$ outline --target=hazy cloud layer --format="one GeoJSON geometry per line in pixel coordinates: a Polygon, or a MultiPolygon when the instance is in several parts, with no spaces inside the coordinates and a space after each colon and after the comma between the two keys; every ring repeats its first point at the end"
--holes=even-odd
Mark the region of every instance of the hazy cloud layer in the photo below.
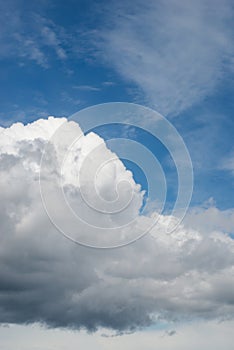
{"type": "MultiPolygon", "coordinates": [[[[75,181],[76,177],[75,169],[79,167],[89,150],[98,145],[102,145],[102,157],[109,157],[111,152],[107,150],[103,141],[95,134],[83,135],[77,124],[67,122],[65,118],[60,119],[50,118],[46,120],[39,120],[27,126],[18,123],[7,129],[1,128],[0,148],[1,152],[0,181],[0,209],[1,231],[0,262],[0,322],[24,323],[41,322],[53,327],[61,327],[85,328],[93,330],[99,327],[108,327],[121,331],[130,330],[164,320],[201,318],[206,319],[233,317],[234,307],[233,291],[234,287],[234,241],[228,236],[233,226],[234,210],[220,211],[212,205],[208,208],[197,208],[190,212],[184,224],[171,234],[166,234],[164,228],[169,218],[165,216],[160,216],[159,224],[153,233],[154,237],[148,235],[135,243],[123,248],[114,250],[95,250],[76,245],[59,234],[47,216],[41,200],[38,180],[41,155],[45,144],[59,126],[64,123],[72,133],[75,127],[81,134],[81,140],[66,163],[66,171],[63,175],[63,185],[69,187],[67,194],[69,200],[76,198],[74,207],[77,211],[81,193],[80,183],[75,181]]],[[[134,214],[138,216],[138,224],[144,227],[146,220],[152,220],[138,214],[142,199],[139,186],[135,184],[130,172],[125,169],[120,160],[116,160],[114,168],[109,166],[102,174],[98,189],[103,195],[112,193],[120,179],[124,179],[132,185],[133,192],[132,203],[123,214],[114,219],[119,223],[134,214]]],[[[66,145],[62,140],[51,145],[51,169],[56,170],[56,161],[66,145]]],[[[92,236],[92,228],[78,234],[92,236]]],[[[124,199],[125,189],[120,187],[119,197],[124,199]]],[[[65,222],[69,219],[61,211],[59,215],[65,222]]],[[[120,235],[130,235],[135,232],[125,232],[120,229],[120,235]]],[[[103,221],[103,217],[100,215],[91,219],[103,221]]],[[[54,207],[59,210],[59,204],[54,201],[54,207]]],[[[82,226],[76,229],[82,231],[82,226]]]]}

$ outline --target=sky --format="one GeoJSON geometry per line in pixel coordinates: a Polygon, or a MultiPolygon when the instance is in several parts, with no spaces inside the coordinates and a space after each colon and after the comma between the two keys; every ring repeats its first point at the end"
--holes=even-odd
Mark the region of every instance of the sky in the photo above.
{"type": "Polygon", "coordinates": [[[0,251],[0,346],[6,350],[64,350],[73,350],[81,346],[89,349],[154,349],[231,349],[233,344],[234,280],[234,139],[234,52],[233,1],[229,0],[110,1],[100,0],[37,1],[11,0],[0,2],[0,173],[0,229],[2,241],[0,251]]]}

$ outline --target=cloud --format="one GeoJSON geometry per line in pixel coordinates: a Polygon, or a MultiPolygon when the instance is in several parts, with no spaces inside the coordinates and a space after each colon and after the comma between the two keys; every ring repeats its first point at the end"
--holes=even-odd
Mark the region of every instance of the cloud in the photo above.
{"type": "Polygon", "coordinates": [[[101,84],[106,87],[111,87],[116,85],[117,84],[112,81],[105,81],[101,84]]]}
{"type": "Polygon", "coordinates": [[[1,344],[3,349],[10,350],[15,350],[17,344],[20,349],[25,350],[58,350],[73,350],[77,349],[77,345],[88,350],[94,349],[101,350],[125,348],[129,350],[140,350],[143,348],[149,350],[157,348],[164,350],[172,349],[187,350],[187,349],[196,350],[200,348],[220,350],[224,348],[227,350],[233,350],[233,344],[232,337],[234,324],[232,320],[219,323],[213,322],[192,323],[185,325],[178,325],[178,331],[173,337],[165,336],[165,331],[160,329],[156,329],[138,332],[133,335],[128,333],[120,336],[113,336],[109,331],[104,338],[102,331],[90,335],[83,331],[76,332],[74,331],[47,329],[43,328],[38,325],[28,326],[11,325],[9,328],[0,328],[1,344]]]}
{"type": "Polygon", "coordinates": [[[43,12],[38,9],[30,10],[23,8],[27,5],[21,6],[14,1],[9,3],[1,3],[0,7],[1,13],[0,56],[2,59],[9,58],[16,58],[19,60],[19,64],[23,65],[29,60],[30,60],[43,67],[48,69],[50,60],[54,55],[58,60],[63,60],[67,58],[64,42],[64,33],[60,26],[55,25],[53,21],[44,17],[39,13],[43,12]]]}
{"type": "Polygon", "coordinates": [[[231,154],[223,160],[221,165],[220,169],[223,170],[231,172],[231,174],[233,174],[234,176],[234,152],[231,154]]]}
{"type": "Polygon", "coordinates": [[[101,91],[103,88],[103,87],[107,88],[112,87],[116,84],[115,83],[110,81],[106,81],[101,84],[103,86],[99,87],[90,85],[77,85],[73,86],[74,89],[86,91],[95,92],[101,91]]]}
{"type": "Polygon", "coordinates": [[[229,69],[233,69],[233,62],[232,58],[234,53],[232,25],[233,7],[230,0],[221,1],[200,0],[195,2],[177,1],[152,1],[144,2],[139,0],[134,2],[134,8],[131,2],[121,2],[116,5],[112,4],[111,9],[106,16],[106,26],[99,32],[101,40],[99,47],[104,60],[118,71],[124,79],[137,85],[144,96],[146,101],[155,107],[160,112],[167,115],[174,116],[194,105],[213,93],[220,80],[229,69]]]}
{"type": "Polygon", "coordinates": [[[166,331],[166,335],[170,336],[170,337],[175,335],[176,333],[176,331],[174,330],[168,330],[170,331],[166,331]]]}
{"type": "MultiPolygon", "coordinates": [[[[78,132],[81,138],[71,150],[66,160],[61,177],[66,199],[78,215],[85,215],[89,213],[85,218],[97,226],[106,224],[117,225],[136,216],[138,221],[126,231],[121,227],[118,232],[120,239],[134,235],[138,225],[143,227],[150,218],[139,214],[142,201],[142,192],[120,160],[116,158],[113,163],[104,167],[97,178],[98,193],[107,200],[115,198],[117,188],[120,203],[126,202],[126,188],[118,185],[126,183],[131,184],[132,194],[131,204],[118,215],[113,217],[107,213],[95,215],[95,210],[87,209],[82,202],[81,195],[85,195],[92,205],[96,205],[96,196],[90,182],[90,174],[86,172],[85,183],[77,182],[77,171],[82,168],[91,150],[96,150],[94,161],[99,162],[110,159],[113,155],[100,137],[93,133],[84,136],[78,125],[63,118],[50,118],[46,120],[40,120],[25,126],[20,123],[13,124],[10,128],[1,128],[0,149],[1,158],[0,167],[0,209],[1,231],[0,262],[0,323],[30,323],[39,322],[52,327],[85,328],[92,331],[100,327],[111,328],[119,332],[130,331],[167,320],[218,319],[233,317],[234,259],[234,242],[226,233],[230,226],[228,222],[233,219],[233,209],[227,212],[222,212],[216,208],[200,209],[199,215],[191,213],[186,222],[170,235],[164,229],[170,217],[160,215],[159,225],[153,230],[153,236],[148,235],[134,243],[120,249],[103,250],[91,249],[76,245],[59,233],[46,214],[40,195],[39,176],[41,156],[45,145],[49,146],[48,161],[44,179],[46,184],[56,183],[58,175],[57,167],[67,145],[65,136],[57,140],[47,141],[62,124],[66,133],[78,132]]],[[[78,237],[96,242],[113,239],[109,231],[99,237],[99,230],[91,226],[84,226],[76,220],[76,230],[78,237]]],[[[52,189],[50,198],[57,219],[64,223],[68,230],[73,230],[73,225],[57,201],[52,189]]]]}
{"type": "Polygon", "coordinates": [[[102,89],[100,88],[95,86],[87,85],[77,85],[72,88],[85,91],[99,91],[102,89]]]}
{"type": "Polygon", "coordinates": [[[45,25],[45,26],[41,28],[41,33],[45,43],[50,47],[54,48],[55,51],[58,57],[59,58],[63,60],[64,58],[65,60],[67,56],[65,50],[62,48],[60,40],[59,40],[57,35],[53,29],[45,25]]]}

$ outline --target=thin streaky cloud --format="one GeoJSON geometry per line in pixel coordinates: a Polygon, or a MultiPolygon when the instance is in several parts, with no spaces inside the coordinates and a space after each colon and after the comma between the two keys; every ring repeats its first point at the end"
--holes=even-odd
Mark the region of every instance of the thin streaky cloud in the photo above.
{"type": "Polygon", "coordinates": [[[0,54],[0,58],[14,58],[19,60],[18,64],[22,64],[29,60],[46,69],[50,67],[50,60],[53,55],[60,60],[65,60],[67,57],[65,46],[66,46],[66,34],[60,26],[55,24],[52,20],[33,12],[24,12],[22,8],[15,3],[14,9],[9,8],[3,3],[0,4],[1,15],[0,54]],[[51,48],[51,52],[47,51],[51,48]]]}
{"type": "Polygon", "coordinates": [[[95,86],[89,85],[77,85],[73,86],[73,88],[78,90],[85,91],[99,91],[102,89],[100,88],[95,86]]]}
{"type": "Polygon", "coordinates": [[[224,159],[223,160],[220,167],[221,170],[224,170],[230,172],[234,177],[234,152],[231,153],[231,154],[224,159]]]}
{"type": "Polygon", "coordinates": [[[106,63],[116,69],[126,81],[131,81],[137,85],[145,100],[156,108],[162,113],[170,116],[177,115],[199,102],[214,92],[222,76],[229,68],[233,69],[233,58],[234,50],[233,35],[231,23],[233,14],[232,1],[228,0],[221,1],[199,0],[195,2],[177,1],[150,1],[146,4],[139,0],[133,9],[130,2],[121,2],[113,8],[107,21],[108,30],[104,29],[99,31],[100,39],[98,44],[100,52],[106,63]]]}
{"type": "Polygon", "coordinates": [[[103,86],[112,87],[110,86],[114,86],[117,84],[115,82],[111,81],[106,81],[102,83],[103,86]]]}

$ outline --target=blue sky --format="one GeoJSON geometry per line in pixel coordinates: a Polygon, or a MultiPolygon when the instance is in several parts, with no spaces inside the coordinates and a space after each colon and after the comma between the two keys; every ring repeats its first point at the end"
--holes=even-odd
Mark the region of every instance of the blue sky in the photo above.
{"type": "Polygon", "coordinates": [[[212,8],[208,8],[210,4],[205,2],[183,6],[183,2],[178,6],[160,1],[156,4],[150,3],[141,9],[141,1],[121,3],[101,1],[40,1],[32,3],[24,1],[11,1],[0,5],[3,18],[2,23],[0,61],[1,87],[0,100],[1,104],[0,119],[3,126],[9,125],[16,121],[27,122],[52,115],[57,116],[68,116],[83,108],[100,103],[120,101],[141,103],[154,108],[167,117],[179,131],[186,143],[193,161],[195,176],[193,203],[197,205],[212,197],[221,209],[233,207],[233,138],[234,124],[233,117],[234,103],[233,99],[234,83],[233,43],[231,35],[233,28],[231,17],[232,3],[228,1],[212,3],[212,8]],[[193,12],[193,20],[188,20],[193,12]]]}

